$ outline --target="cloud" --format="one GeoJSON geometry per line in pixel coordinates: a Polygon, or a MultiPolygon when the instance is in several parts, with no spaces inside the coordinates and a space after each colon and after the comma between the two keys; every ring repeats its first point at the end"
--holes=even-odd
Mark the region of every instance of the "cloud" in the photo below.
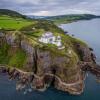
{"type": "Polygon", "coordinates": [[[31,15],[42,16],[48,16],[52,15],[51,12],[47,11],[38,11],[40,12],[31,13],[27,13],[27,15],[31,15]]]}
{"type": "Polygon", "coordinates": [[[0,0],[0,8],[5,9],[9,9],[19,11],[20,13],[27,14],[42,16],[50,16],[55,15],[70,14],[86,13],[96,14],[100,15],[100,0],[83,0],[85,1],[81,0],[0,0]]]}

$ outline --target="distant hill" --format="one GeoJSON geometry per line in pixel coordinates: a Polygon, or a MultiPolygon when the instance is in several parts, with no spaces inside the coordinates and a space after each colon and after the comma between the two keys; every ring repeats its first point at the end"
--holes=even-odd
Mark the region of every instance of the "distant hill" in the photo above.
{"type": "Polygon", "coordinates": [[[26,16],[19,13],[18,12],[6,9],[0,9],[0,16],[3,15],[7,15],[12,17],[25,18],[26,18],[26,16]]]}
{"type": "Polygon", "coordinates": [[[34,19],[44,19],[42,20],[46,19],[44,20],[50,20],[57,24],[66,23],[68,23],[80,20],[88,20],[96,18],[100,18],[100,16],[89,14],[72,14],[68,15],[64,15],[52,16],[28,16],[29,18],[34,19]]]}
{"type": "Polygon", "coordinates": [[[71,14],[69,15],[64,15],[56,16],[46,17],[45,19],[53,21],[56,23],[67,23],[80,20],[88,20],[96,18],[100,18],[100,16],[98,16],[90,14],[71,14]]]}

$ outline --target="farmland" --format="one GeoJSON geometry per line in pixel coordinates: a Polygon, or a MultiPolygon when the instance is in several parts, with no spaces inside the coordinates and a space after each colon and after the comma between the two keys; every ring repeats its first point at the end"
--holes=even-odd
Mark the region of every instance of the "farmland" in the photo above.
{"type": "Polygon", "coordinates": [[[8,29],[17,30],[21,29],[21,28],[32,24],[32,21],[30,21],[26,19],[19,18],[7,16],[0,16],[0,29],[6,29],[10,30],[8,29]]]}

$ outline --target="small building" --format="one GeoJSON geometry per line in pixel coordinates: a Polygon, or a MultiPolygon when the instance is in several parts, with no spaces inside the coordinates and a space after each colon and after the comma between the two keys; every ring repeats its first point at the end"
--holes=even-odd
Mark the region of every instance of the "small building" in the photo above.
{"type": "Polygon", "coordinates": [[[0,27],[0,31],[2,28],[3,27],[0,27]]]}
{"type": "Polygon", "coordinates": [[[46,44],[55,44],[58,47],[58,49],[60,48],[60,49],[64,49],[64,46],[62,46],[62,40],[61,40],[61,36],[54,36],[53,33],[50,32],[47,32],[40,37],[39,39],[39,42],[46,43],[46,44]],[[63,48],[62,47],[63,47],[63,48]]]}
{"type": "Polygon", "coordinates": [[[55,44],[59,47],[63,45],[62,44],[61,36],[57,36],[55,44]]]}
{"type": "Polygon", "coordinates": [[[70,54],[73,52],[70,50],[67,52],[70,54]]]}
{"type": "Polygon", "coordinates": [[[35,27],[33,27],[32,30],[35,30],[35,27]]]}
{"type": "Polygon", "coordinates": [[[43,34],[41,38],[39,40],[40,42],[47,43],[51,43],[52,44],[56,39],[54,35],[53,37],[53,33],[49,32],[48,32],[44,34],[43,34]]]}

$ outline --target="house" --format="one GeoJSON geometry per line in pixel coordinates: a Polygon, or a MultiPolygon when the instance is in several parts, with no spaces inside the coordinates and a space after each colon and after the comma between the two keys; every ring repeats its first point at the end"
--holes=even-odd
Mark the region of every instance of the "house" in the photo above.
{"type": "Polygon", "coordinates": [[[34,27],[31,29],[35,30],[35,27],[34,27]]]}
{"type": "Polygon", "coordinates": [[[59,49],[64,49],[66,47],[62,46],[62,43],[61,36],[54,36],[53,33],[49,32],[46,32],[46,33],[42,35],[39,39],[39,43],[40,42],[48,44],[55,44],[58,48],[59,49]]]}
{"type": "Polygon", "coordinates": [[[40,37],[39,41],[45,43],[49,43],[53,44],[53,43],[56,39],[54,35],[53,37],[53,33],[49,32],[48,32],[44,34],[43,34],[41,38],[40,37]]]}
{"type": "Polygon", "coordinates": [[[58,47],[62,46],[62,43],[61,36],[57,36],[55,43],[55,45],[59,46],[58,47]]]}

